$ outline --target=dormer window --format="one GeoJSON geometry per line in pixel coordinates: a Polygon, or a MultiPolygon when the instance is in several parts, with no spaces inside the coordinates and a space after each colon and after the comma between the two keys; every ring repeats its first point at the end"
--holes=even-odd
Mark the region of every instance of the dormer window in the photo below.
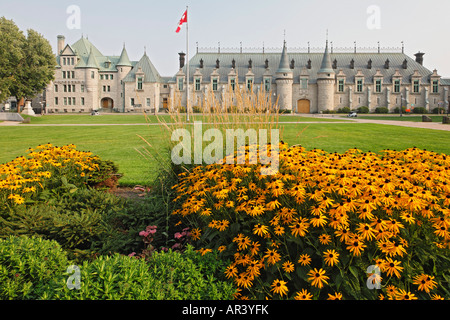
{"type": "Polygon", "coordinates": [[[179,91],[183,91],[184,87],[183,89],[184,81],[184,79],[180,77],[180,78],[177,79],[178,85],[178,89],[179,91]]]}
{"type": "Polygon", "coordinates": [[[198,76],[198,78],[195,78],[195,91],[200,91],[201,89],[201,80],[198,76]]]}
{"type": "Polygon", "coordinates": [[[375,82],[375,92],[377,93],[381,93],[382,89],[382,80],[380,79],[376,79],[375,82]]]}
{"type": "Polygon", "coordinates": [[[432,93],[439,93],[439,80],[433,80],[432,83],[432,93]]]}
{"type": "Polygon", "coordinates": [[[142,77],[138,77],[137,80],[137,90],[143,90],[143,79],[142,77]]]}
{"type": "Polygon", "coordinates": [[[399,79],[395,79],[397,80],[394,80],[394,93],[398,93],[400,92],[400,88],[401,82],[399,79]]]}
{"type": "Polygon", "coordinates": [[[218,89],[218,78],[213,78],[212,81],[212,89],[213,91],[217,91],[218,89]]]}
{"type": "Polygon", "coordinates": [[[340,93],[344,92],[344,90],[345,80],[343,79],[339,79],[338,82],[338,92],[342,92],[340,93]]]}
{"type": "Polygon", "coordinates": [[[249,78],[247,78],[247,88],[250,92],[252,90],[253,84],[253,78],[251,77],[249,78]]]}
{"type": "Polygon", "coordinates": [[[357,79],[357,86],[356,91],[359,93],[363,92],[363,79],[357,79]]]}
{"type": "Polygon", "coordinates": [[[300,88],[303,89],[307,89],[308,87],[308,78],[301,78],[300,81],[300,88]]]}
{"type": "Polygon", "coordinates": [[[413,83],[413,93],[419,93],[420,84],[420,80],[414,80],[413,83]]]}
{"type": "Polygon", "coordinates": [[[270,92],[271,88],[271,79],[269,78],[265,78],[264,80],[264,84],[265,92],[270,92]]]}

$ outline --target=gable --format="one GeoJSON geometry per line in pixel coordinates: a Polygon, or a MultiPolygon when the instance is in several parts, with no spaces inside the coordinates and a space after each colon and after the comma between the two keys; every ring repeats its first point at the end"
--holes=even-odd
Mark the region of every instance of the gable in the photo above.
{"type": "Polygon", "coordinates": [[[62,51],[60,55],[72,55],[70,56],[76,55],[76,54],[69,44],[68,43],[62,51]]]}

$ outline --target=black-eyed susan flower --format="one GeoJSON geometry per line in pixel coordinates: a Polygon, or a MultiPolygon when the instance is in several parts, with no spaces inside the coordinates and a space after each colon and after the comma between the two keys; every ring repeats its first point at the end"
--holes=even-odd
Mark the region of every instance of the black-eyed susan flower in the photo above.
{"type": "Polygon", "coordinates": [[[310,256],[311,255],[305,254],[301,254],[298,260],[298,263],[302,265],[302,266],[306,266],[310,264],[312,260],[310,256]]]}
{"type": "Polygon", "coordinates": [[[423,273],[419,275],[414,277],[414,279],[413,283],[418,286],[418,290],[420,291],[424,291],[428,293],[435,288],[436,288],[437,284],[434,280],[435,276],[430,276],[423,273]]]}
{"type": "Polygon", "coordinates": [[[275,280],[274,280],[271,286],[272,287],[271,291],[276,294],[279,294],[280,296],[287,295],[288,290],[287,285],[286,287],[287,282],[282,280],[277,279],[275,280]]]}
{"type": "Polygon", "coordinates": [[[288,273],[289,273],[293,272],[295,267],[293,263],[289,261],[287,261],[282,264],[282,266],[283,270],[288,273]]]}
{"type": "Polygon", "coordinates": [[[339,257],[339,253],[338,253],[333,249],[329,250],[325,250],[327,251],[323,252],[323,256],[325,263],[329,266],[333,266],[339,262],[338,257],[339,257]]]}
{"type": "Polygon", "coordinates": [[[390,276],[394,275],[398,278],[400,278],[401,277],[400,272],[402,272],[403,268],[403,267],[400,266],[401,262],[396,260],[392,260],[390,257],[386,258],[386,263],[384,267],[385,271],[386,271],[388,276],[390,276]]]}
{"type": "Polygon", "coordinates": [[[325,270],[321,269],[322,268],[318,269],[315,268],[309,271],[308,274],[310,276],[308,279],[311,283],[311,285],[319,288],[320,289],[322,288],[324,284],[328,284],[327,279],[328,281],[329,277],[325,275],[325,270]]]}
{"type": "Polygon", "coordinates": [[[295,300],[312,300],[313,297],[314,296],[305,289],[300,290],[302,291],[297,292],[295,296],[294,297],[295,300]]]}

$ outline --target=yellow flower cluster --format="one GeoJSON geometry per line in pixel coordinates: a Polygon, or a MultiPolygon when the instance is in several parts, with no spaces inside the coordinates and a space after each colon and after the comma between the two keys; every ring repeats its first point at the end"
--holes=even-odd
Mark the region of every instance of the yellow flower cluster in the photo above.
{"type": "Polygon", "coordinates": [[[192,172],[180,174],[180,183],[175,186],[179,208],[173,212],[194,228],[193,238],[199,245],[213,249],[219,248],[224,259],[228,258],[232,261],[225,271],[226,276],[234,281],[239,289],[238,298],[277,298],[312,299],[323,298],[334,299],[349,298],[349,292],[358,292],[360,298],[372,297],[402,299],[416,297],[409,289],[414,286],[420,294],[427,294],[429,298],[440,298],[438,280],[424,272],[444,272],[449,277],[448,264],[426,269],[433,253],[448,257],[450,252],[450,157],[415,148],[402,151],[384,150],[378,154],[352,149],[342,154],[317,150],[307,151],[301,146],[290,147],[281,142],[279,150],[279,171],[272,176],[260,175],[261,164],[216,164],[195,167],[192,172]],[[382,284],[380,291],[365,288],[368,278],[375,284],[382,284]],[[368,275],[365,270],[372,265],[377,266],[380,272],[368,275]]]}
{"type": "Polygon", "coordinates": [[[54,146],[50,144],[40,145],[33,149],[29,148],[27,156],[21,156],[5,164],[0,164],[0,199],[7,200],[14,204],[23,204],[26,199],[32,198],[35,194],[44,189],[47,182],[56,175],[60,178],[63,176],[74,176],[85,179],[90,176],[90,172],[98,169],[98,164],[93,161],[99,157],[93,156],[91,152],[84,152],[76,150],[76,146],[72,144],[61,147],[54,146]]]}

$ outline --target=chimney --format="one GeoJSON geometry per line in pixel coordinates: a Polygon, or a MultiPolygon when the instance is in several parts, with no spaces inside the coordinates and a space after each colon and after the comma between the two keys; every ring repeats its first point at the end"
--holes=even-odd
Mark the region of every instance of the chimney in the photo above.
{"type": "Polygon", "coordinates": [[[186,54],[182,52],[180,53],[179,54],[179,61],[180,69],[182,69],[184,67],[185,63],[185,58],[186,54]]]}
{"type": "Polygon", "coordinates": [[[63,50],[65,46],[65,37],[62,35],[58,35],[57,38],[57,55],[60,55],[63,50]]]}
{"type": "Polygon", "coordinates": [[[416,60],[416,62],[420,64],[421,65],[423,65],[423,57],[425,53],[421,53],[419,50],[419,52],[415,54],[416,60]]]}

